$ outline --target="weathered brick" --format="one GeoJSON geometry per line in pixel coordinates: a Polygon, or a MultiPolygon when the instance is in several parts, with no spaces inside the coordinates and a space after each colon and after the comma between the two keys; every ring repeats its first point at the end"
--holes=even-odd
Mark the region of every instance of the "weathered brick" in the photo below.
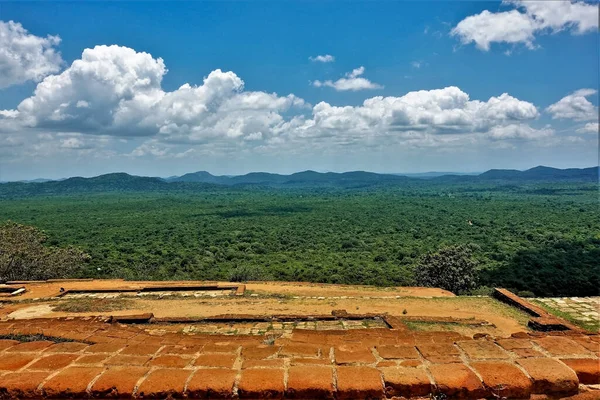
{"type": "Polygon", "coordinates": [[[565,337],[555,336],[549,336],[534,340],[535,342],[551,354],[557,356],[589,355],[592,354],[588,350],[578,343],[572,340],[565,337]]]}
{"type": "Polygon", "coordinates": [[[274,356],[279,352],[280,346],[258,345],[260,346],[256,346],[244,347],[242,350],[242,357],[245,359],[265,359],[274,356]]]}
{"type": "Polygon", "coordinates": [[[33,398],[39,396],[39,392],[37,390],[38,386],[48,377],[51,372],[31,371],[25,371],[23,372],[15,372],[0,376],[0,398],[3,398],[3,392],[7,394],[7,398],[12,399],[33,398]]]}
{"type": "Polygon", "coordinates": [[[432,386],[430,380],[425,370],[419,368],[403,367],[387,367],[381,369],[384,376],[384,381],[386,389],[386,393],[391,396],[401,396],[408,397],[425,396],[431,394],[432,386]]]}
{"type": "Polygon", "coordinates": [[[161,345],[151,344],[135,344],[137,345],[132,345],[125,348],[120,354],[125,355],[133,355],[137,356],[144,355],[152,355],[156,353],[160,349],[161,345]]]}
{"type": "Polygon", "coordinates": [[[530,340],[526,339],[520,339],[513,338],[509,339],[499,339],[495,342],[502,347],[507,350],[522,349],[532,349],[533,345],[530,340]]]}
{"type": "Polygon", "coordinates": [[[220,342],[215,343],[207,343],[204,347],[203,352],[208,353],[237,353],[240,347],[239,343],[232,342],[218,343],[220,342]]]}
{"type": "Polygon", "coordinates": [[[72,342],[66,342],[62,343],[58,343],[51,346],[44,353],[77,353],[84,349],[88,347],[88,345],[84,343],[72,342]]]}
{"type": "Polygon", "coordinates": [[[600,360],[596,359],[562,359],[561,361],[565,363],[569,367],[574,370],[577,375],[579,379],[580,383],[587,384],[600,384],[600,360]]]}
{"type": "Polygon", "coordinates": [[[32,342],[27,342],[18,344],[7,349],[6,352],[39,352],[53,345],[55,342],[47,341],[34,341],[32,342]]]}
{"type": "Polygon", "coordinates": [[[310,344],[297,343],[295,344],[288,344],[283,346],[280,352],[280,356],[303,357],[314,357],[318,356],[320,347],[310,344]]]}
{"type": "Polygon", "coordinates": [[[124,355],[119,354],[113,357],[112,357],[105,362],[105,364],[110,365],[143,365],[147,363],[151,358],[150,356],[146,356],[124,355]]]}
{"type": "Polygon", "coordinates": [[[313,358],[292,358],[291,363],[291,365],[332,365],[331,361],[328,357],[326,358],[321,358],[317,359],[313,358]]]}
{"type": "Polygon", "coordinates": [[[189,364],[193,360],[190,358],[185,358],[175,355],[161,355],[163,356],[158,356],[150,360],[146,365],[167,368],[180,368],[184,367],[189,364]]]}
{"type": "Polygon", "coordinates": [[[453,398],[478,398],[486,396],[486,392],[479,378],[464,364],[453,363],[451,364],[432,364],[428,368],[434,380],[436,391],[453,398]]]}
{"type": "Polygon", "coordinates": [[[187,390],[189,397],[194,398],[231,398],[233,395],[233,388],[237,372],[229,369],[198,369],[188,383],[187,390]]]}
{"type": "Polygon", "coordinates": [[[78,358],[78,354],[50,354],[39,359],[32,364],[26,369],[35,370],[56,370],[65,367],[70,364],[76,359],[78,358]]]}
{"type": "Polygon", "coordinates": [[[114,353],[120,350],[125,347],[123,344],[117,343],[98,343],[90,346],[84,349],[84,353],[114,353]]]}
{"type": "Polygon", "coordinates": [[[4,370],[13,371],[19,369],[28,364],[35,359],[39,355],[28,353],[16,353],[14,354],[5,354],[0,357],[0,371],[4,370]]]}
{"type": "Polygon", "coordinates": [[[77,397],[81,398],[87,396],[86,389],[91,381],[103,371],[103,368],[97,367],[70,367],[63,370],[53,377],[43,385],[42,389],[47,397],[58,398],[77,397]]]}
{"type": "Polygon", "coordinates": [[[532,349],[522,349],[516,348],[518,349],[513,349],[512,352],[516,354],[519,358],[544,357],[544,354],[536,350],[532,349]]]}
{"type": "Polygon", "coordinates": [[[241,378],[238,387],[238,391],[240,398],[282,398],[284,394],[284,373],[283,369],[247,369],[242,371],[241,378]]]}
{"type": "Polygon", "coordinates": [[[115,366],[108,369],[96,380],[91,389],[91,394],[95,397],[103,398],[112,397],[132,397],[136,384],[144,375],[148,373],[149,368],[132,366],[115,366]]]}
{"type": "Polygon", "coordinates": [[[98,364],[102,363],[110,357],[112,357],[112,356],[108,354],[98,353],[96,354],[85,354],[81,355],[78,359],[75,360],[74,364],[98,364]]]}
{"type": "Polygon", "coordinates": [[[242,369],[255,368],[283,368],[285,360],[283,359],[269,359],[263,360],[252,359],[248,360],[244,360],[242,364],[242,369]]]}
{"type": "Polygon", "coordinates": [[[191,346],[171,345],[166,345],[160,352],[160,354],[174,354],[189,355],[193,355],[198,353],[202,350],[204,346],[191,346]]]}
{"type": "Polygon", "coordinates": [[[440,344],[417,344],[417,347],[425,359],[434,363],[447,363],[454,362],[459,363],[463,361],[460,358],[460,351],[453,344],[449,343],[442,343],[440,344]]]}
{"type": "Polygon", "coordinates": [[[351,349],[347,350],[342,346],[335,348],[334,354],[335,360],[337,364],[352,364],[356,363],[371,364],[377,361],[376,360],[370,349],[365,347],[358,349],[351,349]]]}
{"type": "Polygon", "coordinates": [[[308,399],[313,398],[332,398],[334,390],[333,381],[333,369],[329,366],[316,366],[293,366],[289,368],[287,397],[308,399]]]}
{"type": "Polygon", "coordinates": [[[138,396],[145,398],[158,398],[162,399],[172,397],[183,397],[184,388],[187,380],[193,371],[180,369],[158,369],[151,372],[142,382],[137,392],[138,396]]]}
{"type": "Polygon", "coordinates": [[[387,359],[418,359],[419,357],[418,353],[414,346],[398,345],[382,345],[376,347],[378,353],[382,358],[387,359]]]}
{"type": "Polygon", "coordinates": [[[577,393],[579,381],[575,372],[558,361],[548,358],[525,358],[517,361],[527,372],[533,380],[533,384],[532,393],[551,394],[559,394],[564,395],[577,393]]]}
{"type": "Polygon", "coordinates": [[[469,358],[474,360],[493,359],[509,359],[510,355],[504,350],[500,347],[494,343],[490,341],[480,340],[473,340],[469,341],[464,341],[457,343],[465,352],[469,358]]]}
{"type": "Polygon", "coordinates": [[[19,344],[20,342],[15,340],[1,339],[0,340],[0,351],[2,351],[9,348],[19,344]]]}
{"type": "Polygon", "coordinates": [[[342,366],[337,368],[337,398],[342,399],[371,398],[381,398],[384,394],[384,390],[382,382],[381,373],[375,368],[363,366],[342,366]]]}
{"type": "Polygon", "coordinates": [[[479,362],[472,362],[471,365],[479,374],[482,379],[484,384],[495,398],[529,398],[532,386],[531,380],[518,368],[514,364],[501,361],[481,361],[479,362]]]}
{"type": "Polygon", "coordinates": [[[212,367],[232,368],[234,364],[237,357],[235,354],[220,354],[202,354],[195,360],[194,364],[195,366],[212,367]]]}

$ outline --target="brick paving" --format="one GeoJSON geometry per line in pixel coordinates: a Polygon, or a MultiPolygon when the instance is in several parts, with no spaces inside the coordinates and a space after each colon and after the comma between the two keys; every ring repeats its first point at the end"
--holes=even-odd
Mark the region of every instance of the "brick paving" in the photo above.
{"type": "Polygon", "coordinates": [[[600,385],[600,335],[577,332],[519,333],[510,338],[494,338],[487,336],[475,339],[453,332],[410,331],[397,324],[396,328],[319,330],[294,329],[289,337],[279,337],[265,344],[265,336],[253,335],[184,334],[180,332],[148,332],[147,325],[109,323],[110,319],[95,317],[36,319],[24,321],[0,321],[0,336],[41,334],[75,340],[67,343],[55,343],[49,340],[28,342],[0,339],[0,398],[91,398],[114,397],[137,398],[283,398],[335,398],[339,399],[409,397],[428,396],[466,398],[537,398],[541,395],[560,397],[586,392],[588,398],[600,398],[600,390],[593,390],[594,385],[600,385]]]}
{"type": "Polygon", "coordinates": [[[600,296],[598,297],[572,297],[550,298],[535,298],[534,301],[541,303],[553,309],[560,311],[569,315],[577,321],[585,323],[600,323],[600,296]]]}

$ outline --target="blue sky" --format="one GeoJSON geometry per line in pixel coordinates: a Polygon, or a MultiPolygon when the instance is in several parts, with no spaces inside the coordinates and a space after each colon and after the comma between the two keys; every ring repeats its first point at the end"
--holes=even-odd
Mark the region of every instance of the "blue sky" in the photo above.
{"type": "Polygon", "coordinates": [[[287,173],[307,169],[342,171],[360,169],[380,172],[481,171],[491,168],[526,168],[541,164],[563,167],[591,166],[598,161],[598,3],[568,2],[515,3],[451,1],[395,2],[305,2],[37,2],[0,3],[0,20],[8,38],[0,43],[0,71],[8,71],[0,81],[0,158],[0,180],[91,175],[116,171],[165,176],[199,170],[233,175],[258,170],[287,173]],[[90,49],[90,57],[73,69],[85,49],[90,49]],[[146,73],[151,83],[132,83],[131,76],[141,79],[146,73]],[[318,56],[331,55],[332,62],[313,61],[318,56]],[[117,64],[117,73],[102,76],[117,64]],[[187,82],[190,90],[178,90],[187,82]]]}

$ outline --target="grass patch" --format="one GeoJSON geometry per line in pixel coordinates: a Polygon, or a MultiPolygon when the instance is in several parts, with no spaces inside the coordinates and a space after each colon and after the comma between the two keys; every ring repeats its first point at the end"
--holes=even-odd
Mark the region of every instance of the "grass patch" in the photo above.
{"type": "Polygon", "coordinates": [[[75,342],[75,340],[70,339],[61,337],[47,336],[43,334],[3,334],[5,335],[0,335],[0,339],[7,340],[15,340],[21,342],[49,341],[56,343],[75,342]]]}
{"type": "Polygon", "coordinates": [[[539,306],[548,312],[556,316],[564,319],[571,323],[584,329],[588,331],[595,332],[600,332],[600,321],[598,320],[590,322],[581,321],[577,319],[571,314],[554,308],[549,306],[542,302],[536,300],[532,300],[535,304],[539,306]]]}
{"type": "Polygon", "coordinates": [[[134,301],[122,298],[112,299],[105,299],[88,298],[84,299],[72,299],[60,302],[58,305],[53,308],[53,311],[58,312],[80,313],[97,312],[104,312],[115,311],[133,308],[134,301]]]}

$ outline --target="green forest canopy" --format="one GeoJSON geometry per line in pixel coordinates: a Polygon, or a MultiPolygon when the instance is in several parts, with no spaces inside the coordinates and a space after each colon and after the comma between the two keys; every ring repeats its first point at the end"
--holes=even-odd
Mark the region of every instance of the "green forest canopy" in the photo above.
{"type": "Polygon", "coordinates": [[[54,246],[76,245],[92,257],[81,274],[90,277],[118,277],[130,279],[265,279],[375,285],[413,285],[415,267],[424,255],[449,245],[474,244],[477,248],[473,255],[479,265],[478,284],[531,291],[538,295],[590,295],[599,293],[600,221],[597,214],[597,190],[592,183],[555,183],[507,185],[484,183],[457,186],[431,183],[410,187],[387,185],[362,190],[329,188],[313,189],[223,188],[167,192],[102,193],[28,197],[0,201],[0,224],[9,220],[43,229],[49,236],[48,244],[54,246]]]}

